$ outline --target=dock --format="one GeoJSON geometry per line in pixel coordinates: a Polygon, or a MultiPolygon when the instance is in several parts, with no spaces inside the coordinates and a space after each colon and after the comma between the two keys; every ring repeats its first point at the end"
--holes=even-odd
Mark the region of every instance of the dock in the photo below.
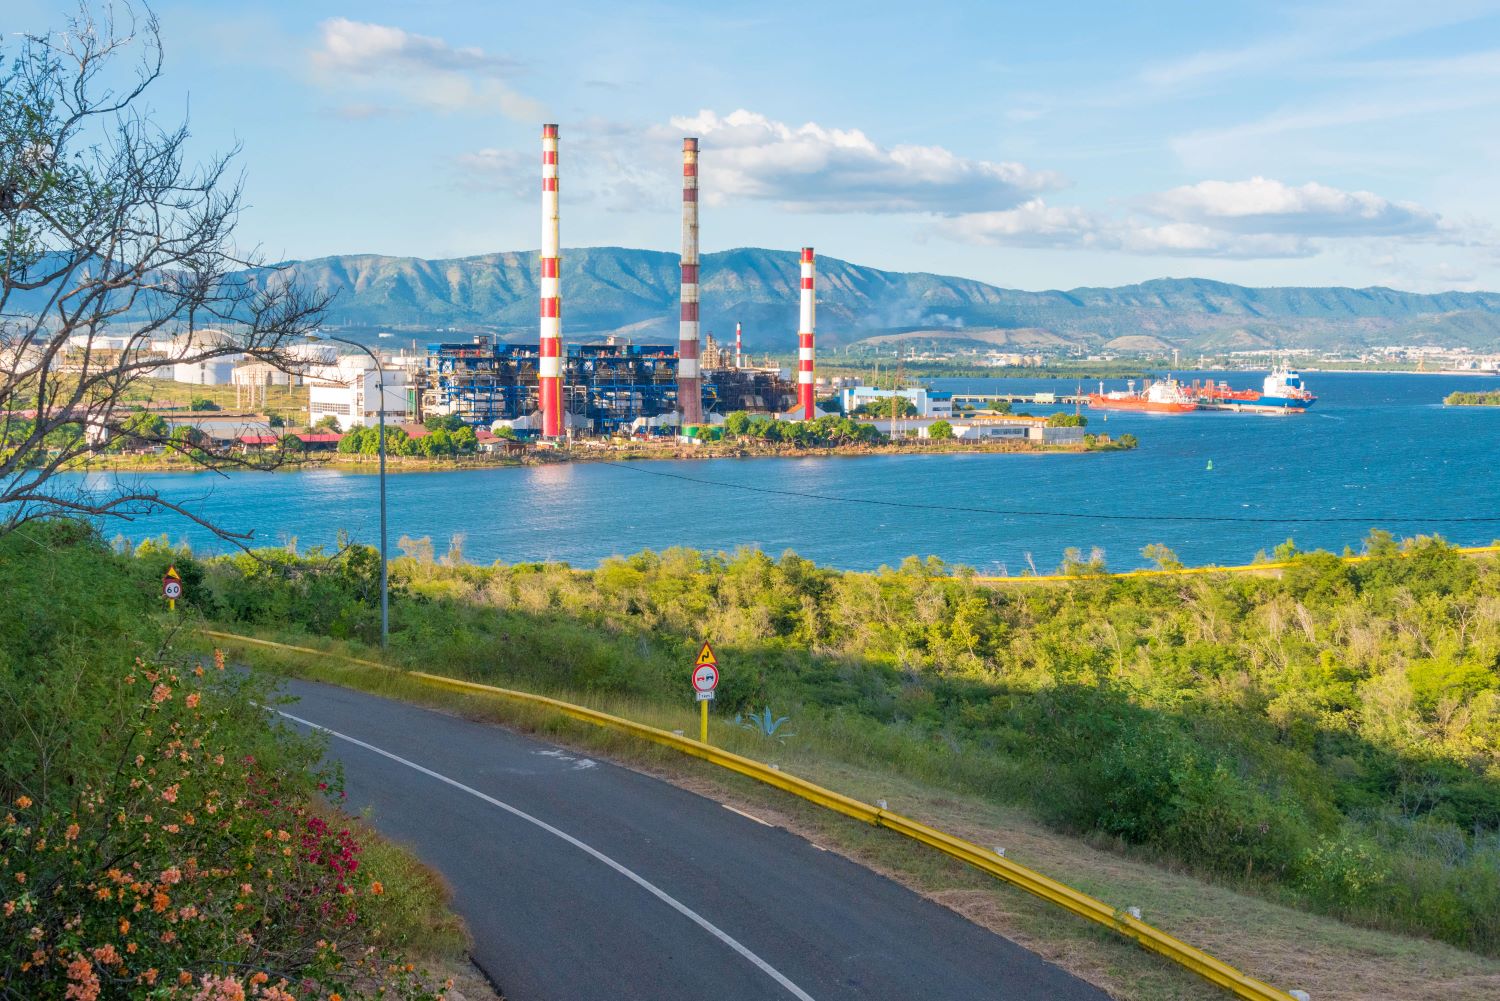
{"type": "Polygon", "coordinates": [[[1033,394],[1013,394],[999,393],[995,394],[963,393],[956,392],[951,394],[954,406],[973,404],[1003,402],[1012,404],[1021,403],[1040,405],[1060,405],[1088,404],[1088,395],[1060,394],[1049,392],[1040,392],[1033,394]]]}

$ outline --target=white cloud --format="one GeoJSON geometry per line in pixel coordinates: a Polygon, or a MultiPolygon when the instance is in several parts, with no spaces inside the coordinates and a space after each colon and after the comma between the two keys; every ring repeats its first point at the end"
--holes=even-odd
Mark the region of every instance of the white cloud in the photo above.
{"type": "Polygon", "coordinates": [[[694,117],[674,117],[670,123],[682,134],[703,139],[701,166],[704,201],[719,202],[740,198],[773,201],[789,211],[847,213],[971,212],[1006,209],[1021,204],[1037,192],[1062,186],[1062,179],[1054,173],[1034,171],[1018,163],[967,159],[941,147],[909,145],[882,147],[860,130],[829,128],[810,123],[795,128],[750,111],[738,110],[722,117],[711,111],[701,111],[694,117]]]}
{"type": "Polygon", "coordinates": [[[1246,259],[1300,257],[1316,254],[1316,247],[1302,238],[1274,234],[1238,233],[1194,223],[1151,224],[1131,219],[1116,219],[1080,208],[1050,206],[1038,197],[1015,209],[996,212],[964,214],[935,226],[933,232],[966,242],[987,245],[1122,252],[1141,255],[1246,259]]]}
{"type": "Polygon", "coordinates": [[[1367,191],[1346,191],[1312,181],[1297,187],[1259,176],[1243,181],[1208,180],[1175,188],[1145,200],[1145,209],[1154,215],[1177,222],[1198,224],[1241,233],[1284,234],[1333,237],[1368,235],[1437,235],[1444,226],[1439,215],[1414,203],[1392,201],[1367,191]]]}
{"type": "Polygon", "coordinates": [[[1454,225],[1419,204],[1391,200],[1368,191],[1347,191],[1316,182],[1293,186],[1276,179],[1256,177],[1241,181],[1204,180],[1139,199],[1140,213],[1109,217],[1083,208],[1051,206],[1037,197],[1011,210],[963,214],[934,228],[934,232],[963,241],[981,244],[1107,250],[1134,254],[1249,259],[1315,256],[1337,241],[1386,240],[1415,244],[1489,245],[1494,238],[1479,224],[1454,225]]]}
{"type": "Polygon", "coordinates": [[[339,17],[321,22],[319,45],[308,54],[315,81],[327,89],[363,98],[348,105],[371,117],[372,108],[384,113],[409,105],[442,112],[494,111],[517,120],[536,121],[544,114],[536,102],[517,93],[506,80],[517,70],[514,61],[470,46],[454,46],[439,38],[417,34],[392,26],[361,22],[339,17]]]}

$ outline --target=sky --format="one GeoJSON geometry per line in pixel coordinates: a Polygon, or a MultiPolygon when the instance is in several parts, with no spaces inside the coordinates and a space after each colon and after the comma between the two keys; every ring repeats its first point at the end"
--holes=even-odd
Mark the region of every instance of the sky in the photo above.
{"type": "MultiPolygon", "coordinates": [[[[199,157],[238,147],[247,203],[237,235],[271,261],[357,252],[443,258],[539,246],[539,125],[559,123],[563,245],[680,249],[680,138],[701,138],[703,251],[747,246],[800,248],[878,268],[951,274],[1026,289],[1116,285],[1162,277],[1199,276],[1250,285],[1380,285],[1418,291],[1500,288],[1500,0],[1473,2],[975,2],[678,3],[550,2],[261,0],[254,4],[158,2],[166,69],[149,93],[149,110],[160,120],[188,120],[199,157]]],[[[67,3],[7,0],[6,32],[60,29],[67,3]]]]}

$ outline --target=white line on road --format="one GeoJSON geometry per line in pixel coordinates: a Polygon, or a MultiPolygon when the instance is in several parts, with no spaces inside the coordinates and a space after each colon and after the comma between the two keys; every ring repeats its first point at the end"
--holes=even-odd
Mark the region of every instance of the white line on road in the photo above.
{"type": "Polygon", "coordinates": [[[774,825],[762,819],[728,804],[721,804],[723,808],[742,817],[752,821],[763,826],[775,828],[774,825]]]}
{"type": "Polygon", "coordinates": [[[540,819],[462,783],[384,749],[281,710],[273,710],[285,718],[373,752],[471,795],[528,822],[568,843],[613,869],[689,919],[749,961],[800,1001],[815,1001],[812,997],[764,960],[734,938],[693,910],[633,871],[585,843],[540,819]]]}

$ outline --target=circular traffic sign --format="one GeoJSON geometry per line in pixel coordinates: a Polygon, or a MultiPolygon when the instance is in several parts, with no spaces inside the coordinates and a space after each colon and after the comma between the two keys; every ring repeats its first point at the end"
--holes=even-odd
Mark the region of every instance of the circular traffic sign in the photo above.
{"type": "Polygon", "coordinates": [[[716,687],[719,681],[719,673],[716,665],[707,664],[696,666],[692,676],[692,683],[696,692],[712,692],[716,687]]]}
{"type": "Polygon", "coordinates": [[[176,579],[167,579],[163,585],[163,594],[165,598],[174,600],[182,597],[183,589],[181,581],[176,579]]]}

